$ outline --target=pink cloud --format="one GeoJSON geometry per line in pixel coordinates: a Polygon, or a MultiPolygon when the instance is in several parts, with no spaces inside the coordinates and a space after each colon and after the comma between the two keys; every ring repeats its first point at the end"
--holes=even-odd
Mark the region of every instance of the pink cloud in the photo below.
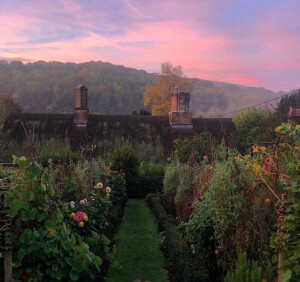
{"type": "Polygon", "coordinates": [[[190,0],[183,4],[180,0],[152,1],[145,1],[124,0],[115,4],[111,8],[116,10],[117,14],[126,17],[118,24],[118,17],[109,18],[110,14],[100,7],[93,9],[94,3],[79,2],[70,0],[36,1],[35,9],[25,5],[19,4],[21,8],[9,11],[5,13],[0,12],[0,25],[3,29],[0,40],[0,57],[12,58],[17,57],[29,58],[35,60],[56,60],[66,62],[83,62],[91,60],[101,60],[149,71],[158,71],[161,63],[169,60],[175,65],[179,64],[183,66],[187,76],[256,86],[264,86],[276,90],[293,88],[297,81],[295,77],[300,75],[300,37],[296,31],[300,21],[295,16],[300,9],[284,11],[279,15],[271,11],[251,9],[253,25],[246,29],[243,25],[233,24],[226,25],[229,18],[221,19],[227,8],[236,3],[235,1],[206,1],[190,0]],[[291,77],[281,78],[281,74],[287,72],[291,73],[291,77]],[[98,24],[106,26],[106,33],[98,28],[98,24]],[[107,30],[121,29],[116,33],[108,33],[107,30]],[[42,40],[45,38],[55,38],[51,40],[42,40]],[[63,38],[69,33],[69,37],[63,38]],[[293,16],[289,17],[290,11],[293,16]]]}

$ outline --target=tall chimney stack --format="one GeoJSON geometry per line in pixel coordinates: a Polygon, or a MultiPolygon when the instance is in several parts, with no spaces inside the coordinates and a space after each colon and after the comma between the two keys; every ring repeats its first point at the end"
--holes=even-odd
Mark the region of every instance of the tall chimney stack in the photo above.
{"type": "Polygon", "coordinates": [[[88,113],[89,111],[87,106],[88,104],[87,98],[88,96],[88,89],[83,85],[78,85],[80,86],[76,87],[76,105],[74,113],[74,121],[77,127],[86,127],[88,118],[88,113]]]}

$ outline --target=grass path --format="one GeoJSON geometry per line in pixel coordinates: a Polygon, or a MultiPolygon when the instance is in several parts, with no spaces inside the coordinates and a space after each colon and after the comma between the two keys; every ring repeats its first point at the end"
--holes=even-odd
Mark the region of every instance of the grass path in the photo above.
{"type": "Polygon", "coordinates": [[[116,255],[117,266],[111,266],[107,274],[105,281],[112,282],[131,282],[135,280],[158,282],[164,282],[168,281],[168,276],[167,272],[164,268],[165,264],[163,254],[160,250],[158,244],[159,238],[153,218],[144,200],[129,199],[126,205],[121,225],[119,231],[115,236],[116,244],[116,255]]]}

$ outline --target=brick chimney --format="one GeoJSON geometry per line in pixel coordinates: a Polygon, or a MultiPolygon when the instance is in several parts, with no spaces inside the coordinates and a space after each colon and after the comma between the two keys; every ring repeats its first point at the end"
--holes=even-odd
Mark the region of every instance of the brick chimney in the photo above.
{"type": "Polygon", "coordinates": [[[76,105],[74,113],[74,121],[77,127],[86,127],[88,118],[88,113],[89,111],[87,106],[88,102],[87,100],[88,94],[88,89],[83,85],[78,85],[80,86],[76,87],[76,105]]]}
{"type": "Polygon", "coordinates": [[[169,114],[170,124],[173,126],[185,126],[191,127],[192,125],[192,113],[189,112],[190,93],[183,92],[179,92],[177,87],[176,86],[174,92],[171,93],[171,111],[169,114]]]}

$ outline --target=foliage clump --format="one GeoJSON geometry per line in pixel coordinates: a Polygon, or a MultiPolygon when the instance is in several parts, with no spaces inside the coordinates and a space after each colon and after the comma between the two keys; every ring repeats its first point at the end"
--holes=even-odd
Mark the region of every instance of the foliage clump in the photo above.
{"type": "Polygon", "coordinates": [[[126,199],[124,177],[118,173],[116,175],[109,173],[105,166],[97,165],[85,162],[74,164],[69,164],[61,162],[53,163],[50,159],[46,168],[35,161],[30,162],[24,157],[18,158],[14,155],[14,163],[18,164],[19,170],[9,172],[0,170],[0,185],[7,186],[7,201],[10,208],[9,213],[12,218],[12,233],[10,238],[13,248],[14,277],[29,281],[46,281],[55,280],[76,281],[80,279],[97,279],[102,271],[103,263],[107,263],[109,259],[109,238],[120,215],[120,211],[113,214],[113,206],[116,202],[124,204],[126,199]],[[80,175],[81,171],[89,172],[80,175]],[[96,184],[95,180],[101,181],[96,184]],[[103,172],[97,174],[99,170],[103,172]]]}

